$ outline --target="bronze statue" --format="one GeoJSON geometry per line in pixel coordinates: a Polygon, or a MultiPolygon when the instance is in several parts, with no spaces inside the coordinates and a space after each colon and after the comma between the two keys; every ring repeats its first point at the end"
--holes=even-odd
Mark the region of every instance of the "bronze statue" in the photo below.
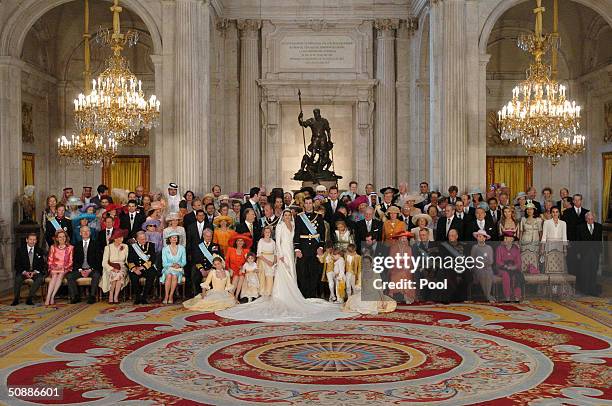
{"type": "Polygon", "coordinates": [[[300,169],[294,176],[294,180],[311,181],[316,182],[320,180],[336,180],[342,177],[335,174],[332,168],[333,160],[333,143],[331,139],[331,129],[328,120],[321,116],[320,109],[316,108],[312,111],[315,116],[304,121],[301,105],[301,92],[297,91],[300,98],[300,112],[298,116],[298,122],[302,129],[307,128],[311,128],[311,141],[307,148],[305,142],[305,136],[303,131],[305,152],[302,159],[300,169]]]}
{"type": "Polygon", "coordinates": [[[20,224],[34,224],[37,222],[34,220],[35,204],[35,198],[34,196],[35,186],[31,185],[27,185],[24,189],[24,193],[19,197],[19,202],[21,206],[23,214],[23,219],[20,224]]]}

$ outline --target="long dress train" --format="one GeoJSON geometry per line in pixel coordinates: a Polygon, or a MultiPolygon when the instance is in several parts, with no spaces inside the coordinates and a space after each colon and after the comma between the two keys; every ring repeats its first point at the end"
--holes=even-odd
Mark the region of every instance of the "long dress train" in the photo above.
{"type": "Polygon", "coordinates": [[[214,312],[219,316],[229,319],[269,322],[314,322],[331,321],[336,319],[356,316],[358,313],[342,311],[342,306],[319,299],[305,299],[298,288],[294,258],[293,237],[294,232],[281,221],[276,228],[276,238],[278,261],[271,296],[261,297],[252,302],[236,306],[225,310],[214,312]]]}

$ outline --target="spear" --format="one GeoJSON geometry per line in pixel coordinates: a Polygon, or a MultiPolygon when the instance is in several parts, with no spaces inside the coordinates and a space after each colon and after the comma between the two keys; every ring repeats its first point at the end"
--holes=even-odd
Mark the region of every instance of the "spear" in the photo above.
{"type": "MultiPolygon", "coordinates": [[[[305,132],[304,127],[300,121],[300,125],[302,129],[303,137],[303,142],[305,154],[306,156],[307,154],[305,139],[305,132]]],[[[300,113],[303,114],[302,105],[301,95],[301,91],[298,87],[298,94],[300,109],[300,113]]]]}

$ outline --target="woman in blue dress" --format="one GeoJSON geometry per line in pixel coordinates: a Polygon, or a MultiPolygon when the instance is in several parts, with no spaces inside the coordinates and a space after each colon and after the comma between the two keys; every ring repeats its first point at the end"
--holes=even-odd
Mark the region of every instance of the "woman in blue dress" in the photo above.
{"type": "Polygon", "coordinates": [[[172,304],[174,295],[177,285],[181,284],[184,276],[184,272],[183,268],[186,264],[186,252],[184,246],[179,244],[179,232],[172,232],[167,235],[167,244],[162,250],[162,274],[159,281],[165,285],[165,297],[162,303],[165,304],[172,304]]]}

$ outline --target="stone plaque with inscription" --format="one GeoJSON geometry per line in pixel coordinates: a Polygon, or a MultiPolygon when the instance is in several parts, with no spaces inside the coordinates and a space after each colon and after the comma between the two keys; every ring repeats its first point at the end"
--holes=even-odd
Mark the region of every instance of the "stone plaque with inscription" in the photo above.
{"type": "Polygon", "coordinates": [[[356,66],[356,42],[351,36],[345,35],[289,35],[280,40],[279,65],[280,71],[305,71],[314,70],[318,71],[335,70],[353,70],[356,66]]]}

